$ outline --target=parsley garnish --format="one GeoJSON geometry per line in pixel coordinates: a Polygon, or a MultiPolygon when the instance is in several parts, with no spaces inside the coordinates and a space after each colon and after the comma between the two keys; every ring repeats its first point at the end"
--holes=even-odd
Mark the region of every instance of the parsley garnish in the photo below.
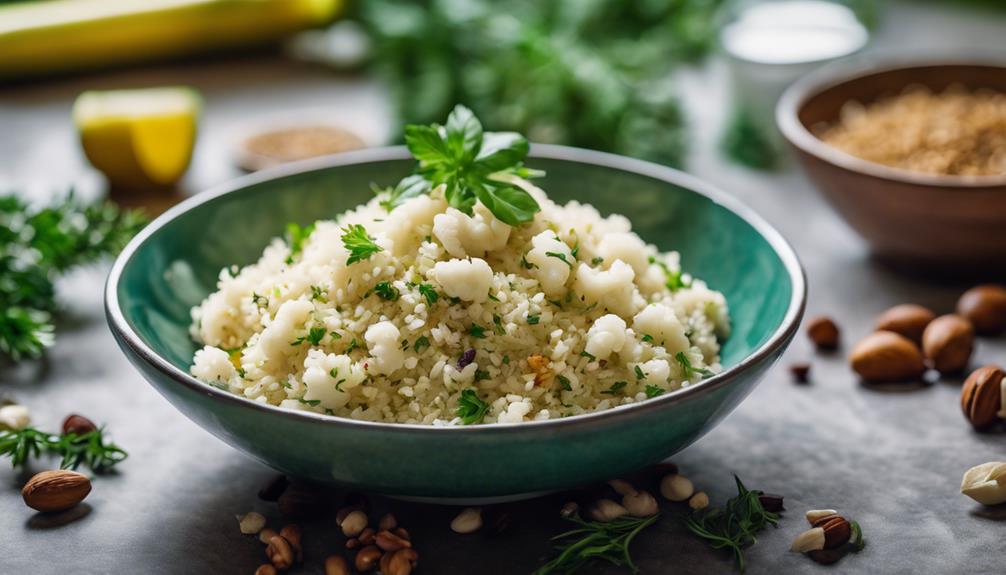
{"type": "Polygon", "coordinates": [[[430,340],[425,336],[420,336],[415,342],[413,346],[414,351],[417,353],[424,348],[430,346],[430,340]]]}
{"type": "Polygon", "coordinates": [[[477,382],[487,379],[489,379],[490,375],[488,371],[484,370],[476,370],[474,377],[474,381],[477,382]]]}
{"type": "Polygon", "coordinates": [[[648,334],[644,334],[641,339],[642,342],[650,342],[654,341],[652,336],[648,334]]]}
{"type": "Polygon", "coordinates": [[[499,302],[500,300],[490,292],[489,292],[487,296],[488,299],[495,302],[499,302]]]}
{"type": "Polygon", "coordinates": [[[529,270],[534,268],[538,268],[539,267],[535,264],[528,262],[526,258],[526,254],[524,254],[521,258],[521,264],[524,268],[529,270]]]}
{"type": "Polygon", "coordinates": [[[562,375],[557,375],[557,379],[561,386],[563,390],[570,391],[572,390],[571,384],[568,378],[562,375]]]}
{"type": "Polygon", "coordinates": [[[707,541],[709,545],[715,549],[727,548],[732,551],[739,570],[744,571],[743,549],[757,542],[756,534],[769,526],[776,526],[780,515],[765,510],[759,498],[762,492],[755,490],[747,490],[739,478],[735,476],[738,495],[728,500],[724,508],[716,508],[710,507],[693,512],[686,520],[686,526],[691,532],[707,541]]]}
{"type": "Polygon", "coordinates": [[[502,360],[503,364],[507,365],[510,363],[510,359],[508,355],[504,355],[502,360]]]}
{"type": "Polygon", "coordinates": [[[653,398],[662,395],[665,391],[665,390],[655,385],[649,385],[649,384],[645,386],[645,393],[648,398],[653,398]]]}
{"type": "Polygon", "coordinates": [[[310,288],[312,292],[312,301],[318,301],[325,302],[327,301],[327,297],[323,289],[319,286],[311,285],[310,288]]]}
{"type": "Polygon", "coordinates": [[[338,379],[338,368],[332,368],[329,372],[329,376],[334,379],[338,379]]]}
{"type": "Polygon", "coordinates": [[[565,254],[557,252],[546,252],[546,256],[555,258],[559,259],[568,266],[572,269],[574,265],[566,258],[565,254]]]}
{"type": "Polygon", "coordinates": [[[485,328],[473,323],[469,330],[469,334],[476,338],[486,338],[485,332],[485,328]]]}
{"type": "Polygon", "coordinates": [[[374,238],[368,235],[366,230],[363,225],[357,224],[353,224],[343,228],[342,242],[344,246],[350,253],[346,263],[349,265],[365,260],[384,249],[374,243],[374,238]]]}
{"type": "Polygon", "coordinates": [[[303,398],[297,398],[300,403],[308,405],[313,407],[319,405],[321,401],[319,400],[307,400],[303,398]]]}
{"type": "Polygon", "coordinates": [[[399,299],[400,293],[398,289],[391,285],[391,283],[387,281],[383,281],[376,284],[374,288],[375,293],[381,298],[387,301],[395,301],[399,299]]]}
{"type": "Polygon", "coordinates": [[[694,373],[706,377],[714,375],[712,372],[707,369],[698,369],[692,366],[690,361],[684,352],[678,352],[675,356],[676,359],[682,367],[686,377],[690,379],[694,373]]]}
{"type": "Polygon", "coordinates": [[[307,334],[296,339],[289,345],[296,346],[308,341],[311,345],[316,346],[320,344],[326,334],[326,329],[322,326],[311,327],[307,334]]]}
{"type": "Polygon", "coordinates": [[[527,323],[530,325],[535,325],[539,323],[540,321],[540,316],[538,315],[528,315],[527,319],[527,323]]]}
{"type": "Polygon", "coordinates": [[[409,198],[428,193],[440,185],[444,186],[444,195],[449,205],[470,215],[477,199],[499,220],[512,226],[516,226],[531,220],[541,208],[530,194],[508,181],[504,181],[504,177],[528,177],[534,174],[522,167],[529,150],[529,144],[522,135],[512,132],[484,132],[481,123],[468,108],[458,104],[449,115],[445,126],[409,124],[405,129],[405,143],[418,162],[416,173],[404,179],[394,188],[387,192],[387,197],[380,203],[387,209],[392,209],[409,198]]]}
{"type": "Polygon", "coordinates": [[[586,357],[588,358],[592,361],[596,360],[595,356],[586,351],[582,351],[579,355],[582,357],[586,357]]]}
{"type": "Polygon", "coordinates": [[[497,314],[493,314],[494,330],[497,335],[505,335],[506,332],[502,325],[501,317],[497,314]]]}
{"type": "Polygon", "coordinates": [[[268,307],[269,303],[268,299],[254,292],[252,294],[252,301],[256,306],[261,307],[268,307]]]}
{"type": "Polygon", "coordinates": [[[637,380],[641,380],[645,378],[647,376],[646,375],[642,370],[638,364],[634,366],[634,372],[637,380]]]}
{"type": "Polygon", "coordinates": [[[664,262],[657,260],[654,257],[650,256],[649,261],[661,267],[665,274],[665,285],[671,292],[675,292],[683,288],[691,287],[691,282],[686,282],[683,277],[683,273],[680,269],[676,271],[672,271],[664,262]]]}
{"type": "Polygon", "coordinates": [[[481,423],[489,409],[489,405],[480,399],[475,390],[470,388],[462,391],[459,399],[456,413],[461,419],[463,424],[468,425],[476,423],[481,423]]]}
{"type": "Polygon", "coordinates": [[[592,266],[596,266],[600,264],[604,261],[604,257],[594,257],[591,261],[592,266]]]}
{"type": "Polygon", "coordinates": [[[602,394],[606,394],[613,395],[627,386],[627,382],[623,381],[618,381],[613,383],[610,388],[601,392],[602,394]]]}
{"type": "Polygon", "coordinates": [[[347,354],[351,353],[354,350],[360,345],[357,339],[354,337],[351,341],[347,348],[345,352],[347,354]]]}
{"type": "Polygon", "coordinates": [[[303,248],[303,245],[315,229],[315,225],[313,224],[303,227],[293,222],[289,222],[286,227],[286,239],[290,249],[290,253],[286,260],[287,265],[293,263],[294,257],[300,254],[303,248]]]}
{"type": "Polygon", "coordinates": [[[434,289],[432,285],[424,283],[418,285],[418,289],[420,293],[426,300],[428,305],[432,305],[438,301],[439,296],[438,292],[434,289]]]}

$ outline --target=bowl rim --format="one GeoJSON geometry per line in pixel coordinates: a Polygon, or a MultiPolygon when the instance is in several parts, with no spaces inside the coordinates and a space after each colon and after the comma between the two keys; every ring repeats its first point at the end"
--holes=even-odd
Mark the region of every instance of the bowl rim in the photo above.
{"type": "Polygon", "coordinates": [[[792,84],[784,91],[775,108],[775,119],[780,132],[794,147],[823,161],[847,170],[891,181],[942,188],[954,188],[966,190],[985,190],[1006,185],[1006,174],[976,176],[932,174],[887,166],[858,157],[827,144],[811,132],[799,119],[799,113],[806,102],[826,91],[863,77],[903,70],[939,67],[980,67],[997,68],[1006,73],[1006,54],[991,54],[920,57],[905,54],[856,57],[827,65],[805,75],[792,84]]]}
{"type": "Polygon", "coordinates": [[[170,208],[150,223],[131,240],[115,260],[105,284],[106,319],[116,339],[161,374],[193,391],[207,395],[216,400],[282,417],[341,428],[367,429],[391,433],[452,433],[466,436],[588,426],[596,423],[621,421],[642,413],[653,412],[724,386],[749,368],[769,358],[787,344],[798,328],[805,309],[807,294],[805,272],[795,251],[779,232],[740,200],[687,173],[658,164],[608,153],[558,145],[532,144],[530,157],[589,164],[633,173],[680,186],[705,197],[738,216],[762,236],[780,259],[789,277],[792,289],[786,312],[777,328],[765,342],[735,365],[712,377],[655,398],[603,410],[556,419],[466,426],[445,426],[367,421],[306,411],[292,410],[258,402],[205,384],[159,355],[142,340],[126,319],[118,298],[118,289],[124,270],[141,246],[167,224],[192,209],[230,193],[237,193],[256,184],[315,171],[363,163],[411,159],[411,155],[403,145],[350,151],[283,165],[233,179],[189,198],[170,208]]]}

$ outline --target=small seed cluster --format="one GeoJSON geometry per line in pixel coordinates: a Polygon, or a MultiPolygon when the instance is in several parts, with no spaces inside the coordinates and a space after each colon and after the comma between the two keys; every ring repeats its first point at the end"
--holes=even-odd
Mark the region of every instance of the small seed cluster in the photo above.
{"type": "Polygon", "coordinates": [[[412,544],[410,535],[407,530],[399,526],[396,517],[390,513],[382,516],[375,526],[371,526],[365,505],[351,505],[340,510],[335,518],[347,539],[345,547],[350,550],[356,550],[354,565],[357,571],[365,573],[379,569],[383,575],[410,575],[418,564],[419,556],[412,544]]]}
{"type": "Polygon", "coordinates": [[[824,564],[835,563],[848,553],[860,551],[864,545],[861,531],[857,523],[851,522],[831,509],[807,511],[806,518],[811,527],[797,536],[791,547],[791,551],[805,553],[815,561],[824,564]]]}

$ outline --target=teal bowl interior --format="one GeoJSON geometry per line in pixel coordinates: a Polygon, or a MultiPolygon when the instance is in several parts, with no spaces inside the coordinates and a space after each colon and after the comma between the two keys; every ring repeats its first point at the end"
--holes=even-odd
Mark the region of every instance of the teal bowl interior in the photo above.
{"type": "Polygon", "coordinates": [[[742,205],[685,174],[656,165],[602,153],[552,146],[535,146],[528,164],[548,173],[539,183],[559,203],[574,199],[592,204],[602,213],[626,214],[641,237],[663,249],[680,251],[684,269],[726,294],[734,330],[722,349],[725,372],[698,385],[645,402],[592,414],[542,422],[451,428],[370,423],[285,410],[255,403],[200,383],[186,374],[197,345],[189,338],[190,309],[211,292],[222,267],[254,262],[270,239],[282,235],[287,222],[307,223],[331,218],[371,197],[371,183],[388,186],[410,172],[414,164],[401,147],[350,153],[249,176],[186,201],[152,223],[122,252],[110,275],[105,298],[109,322],[122,349],[155,388],[187,416],[228,443],[288,474],[404,496],[447,498],[498,497],[563,488],[616,476],[669,456],[699,438],[740,402],[789,342],[798,325],[805,298],[804,276],[793,251],[773,229],[742,205]]]}

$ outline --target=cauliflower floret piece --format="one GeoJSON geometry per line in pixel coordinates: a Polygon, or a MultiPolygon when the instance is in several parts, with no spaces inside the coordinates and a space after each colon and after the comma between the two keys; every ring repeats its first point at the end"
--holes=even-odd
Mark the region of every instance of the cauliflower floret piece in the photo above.
{"type": "Polygon", "coordinates": [[[630,265],[617,259],[607,271],[592,268],[583,263],[578,266],[574,285],[576,292],[583,296],[584,300],[588,303],[595,303],[624,318],[633,314],[634,272],[630,265]]]}
{"type": "Polygon", "coordinates": [[[615,233],[606,233],[600,241],[596,249],[597,254],[603,258],[605,262],[612,262],[619,260],[631,265],[636,276],[641,276],[646,272],[648,265],[647,245],[634,233],[628,232],[617,232],[615,233]]]}
{"type": "Polygon", "coordinates": [[[507,407],[506,411],[500,414],[497,419],[498,423],[517,423],[522,422],[527,414],[531,411],[532,407],[530,400],[524,399],[524,400],[512,402],[507,407]]]}
{"type": "Polygon", "coordinates": [[[421,239],[416,232],[417,228],[426,225],[444,215],[445,202],[439,198],[434,198],[428,195],[421,195],[406,201],[391,211],[385,222],[384,231],[392,241],[395,249],[395,255],[402,255],[408,253],[414,253],[421,239]]]}
{"type": "Polygon", "coordinates": [[[612,353],[621,349],[625,343],[626,337],[626,322],[619,316],[612,314],[607,314],[597,319],[590,328],[587,334],[586,352],[599,359],[607,359],[612,353]]]}
{"type": "Polygon", "coordinates": [[[657,385],[666,384],[670,375],[670,366],[666,360],[662,359],[652,359],[637,365],[644,374],[643,379],[638,382],[642,385],[657,385]]]}
{"type": "Polygon", "coordinates": [[[400,346],[400,332],[396,326],[389,321],[381,321],[369,326],[364,336],[373,360],[370,365],[370,372],[377,374],[389,374],[402,367],[404,363],[404,353],[400,346]]]}
{"type": "Polygon", "coordinates": [[[647,306],[633,317],[633,330],[638,334],[651,336],[657,344],[662,345],[672,356],[680,351],[687,350],[690,346],[689,340],[685,335],[685,329],[675,314],[673,309],[660,303],[647,306]]]}
{"type": "Polygon", "coordinates": [[[195,352],[191,374],[204,382],[228,383],[233,377],[237,376],[237,372],[231,361],[228,353],[219,348],[208,345],[195,352]]]}
{"type": "Polygon", "coordinates": [[[258,341],[259,346],[266,360],[282,360],[285,356],[293,353],[297,349],[289,344],[296,339],[295,332],[297,328],[307,322],[313,307],[310,301],[300,299],[285,301],[280,307],[271,323],[263,331],[258,341]]]}
{"type": "Polygon", "coordinates": [[[320,350],[312,349],[305,360],[304,365],[305,369],[303,379],[307,389],[304,398],[309,401],[320,401],[321,406],[332,409],[336,409],[345,405],[350,397],[349,390],[360,385],[368,375],[346,355],[327,354],[320,350]]]}
{"type": "Polygon", "coordinates": [[[437,262],[431,271],[431,277],[440,284],[446,294],[451,297],[456,297],[466,301],[481,302],[487,300],[493,277],[493,272],[487,262],[479,258],[472,258],[467,260],[455,259],[444,262],[437,262]]]}
{"type": "Polygon", "coordinates": [[[573,258],[569,246],[558,239],[552,231],[546,230],[533,237],[531,241],[533,248],[526,254],[526,260],[535,267],[531,267],[530,274],[538,280],[547,296],[554,297],[562,294],[565,290],[565,285],[570,275],[573,258]],[[561,258],[556,256],[561,254],[561,258]]]}
{"type": "Polygon", "coordinates": [[[506,246],[512,227],[500,221],[485,207],[481,203],[477,203],[473,210],[473,215],[469,216],[455,208],[448,208],[446,212],[438,214],[433,218],[433,233],[451,256],[458,258],[469,256],[485,256],[487,252],[501,249],[506,246]]]}

